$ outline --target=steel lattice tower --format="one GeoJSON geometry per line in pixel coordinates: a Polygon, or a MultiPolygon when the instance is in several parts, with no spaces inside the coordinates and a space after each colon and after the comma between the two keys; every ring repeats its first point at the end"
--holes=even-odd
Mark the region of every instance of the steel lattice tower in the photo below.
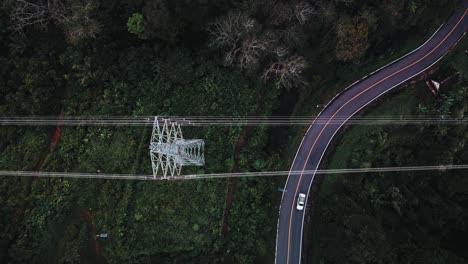
{"type": "Polygon", "coordinates": [[[204,166],[204,140],[198,139],[185,140],[183,137],[180,125],[167,119],[160,119],[155,116],[149,150],[152,164],[153,176],[156,177],[160,168],[163,178],[171,177],[175,175],[180,175],[182,166],[190,165],[197,166],[204,166]],[[159,124],[161,120],[162,126],[159,124]]]}

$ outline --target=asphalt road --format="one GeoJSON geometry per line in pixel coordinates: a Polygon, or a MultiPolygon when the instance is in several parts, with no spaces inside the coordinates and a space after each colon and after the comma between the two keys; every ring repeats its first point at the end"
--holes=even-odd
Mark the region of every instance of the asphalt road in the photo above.
{"type": "MultiPolygon", "coordinates": [[[[319,116],[321,118],[327,118],[330,122],[334,118],[346,120],[381,96],[423,72],[441,59],[462,37],[468,29],[468,0],[464,0],[461,6],[441,28],[425,43],[417,49],[401,58],[397,61],[375,72],[367,77],[352,85],[328,104],[319,116]]],[[[308,196],[315,174],[289,175],[286,184],[281,203],[278,224],[275,261],[279,264],[285,263],[292,264],[300,263],[301,259],[304,212],[296,210],[296,200],[299,193],[304,193],[308,196]]],[[[329,144],[344,122],[337,121],[330,124],[324,122],[312,123],[302,141],[296,154],[291,171],[317,170],[329,144]]]]}

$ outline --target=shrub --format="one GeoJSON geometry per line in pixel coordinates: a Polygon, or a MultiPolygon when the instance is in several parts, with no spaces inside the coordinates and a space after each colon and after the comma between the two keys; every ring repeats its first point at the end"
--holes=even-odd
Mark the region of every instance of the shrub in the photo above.
{"type": "Polygon", "coordinates": [[[134,13],[131,17],[129,17],[127,24],[128,31],[133,34],[140,35],[138,36],[142,35],[145,29],[145,23],[143,15],[138,13],[134,13]]]}

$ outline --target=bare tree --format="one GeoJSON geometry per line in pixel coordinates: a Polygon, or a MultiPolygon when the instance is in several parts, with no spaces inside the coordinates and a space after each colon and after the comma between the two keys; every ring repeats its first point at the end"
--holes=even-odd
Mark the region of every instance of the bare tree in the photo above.
{"type": "Polygon", "coordinates": [[[250,68],[257,65],[263,53],[269,49],[271,41],[267,34],[261,34],[259,30],[258,30],[256,21],[242,13],[232,13],[215,21],[208,29],[208,30],[212,37],[211,39],[210,46],[219,47],[226,50],[224,60],[227,65],[237,64],[242,68],[250,68]]]}
{"type": "MultiPolygon", "coordinates": [[[[278,57],[276,62],[273,62],[265,71],[262,78],[265,81],[273,79],[277,80],[280,84],[288,89],[295,87],[301,87],[305,85],[305,81],[302,76],[302,73],[306,66],[306,62],[304,58],[300,56],[291,56],[283,55],[282,57],[278,57]]],[[[283,52],[279,54],[284,54],[283,52]]]]}
{"type": "Polygon", "coordinates": [[[64,30],[67,38],[69,42],[74,43],[78,43],[80,40],[88,38],[96,38],[97,34],[100,32],[101,28],[100,24],[92,17],[93,11],[97,8],[93,1],[89,1],[78,5],[72,5],[70,8],[70,15],[63,19],[59,21],[60,24],[64,30]]]}
{"type": "Polygon", "coordinates": [[[271,45],[269,41],[264,38],[260,39],[252,36],[242,41],[241,41],[239,46],[234,46],[226,52],[224,60],[227,65],[237,64],[240,67],[245,69],[248,68],[253,68],[258,65],[260,60],[271,45]]]}
{"type": "Polygon", "coordinates": [[[11,14],[11,18],[13,22],[11,27],[15,30],[20,31],[26,27],[36,25],[44,27],[50,22],[56,20],[60,21],[66,18],[66,14],[67,12],[62,0],[41,0],[37,1],[25,0],[16,0],[13,2],[13,6],[11,14]]]}
{"type": "Polygon", "coordinates": [[[72,42],[76,42],[82,39],[90,37],[95,37],[99,31],[100,27],[96,20],[91,16],[96,8],[93,0],[13,0],[11,16],[12,24],[12,28],[16,31],[23,31],[24,28],[31,26],[38,26],[44,28],[50,23],[53,22],[64,29],[67,39],[72,42]]]}
{"type": "Polygon", "coordinates": [[[241,46],[241,51],[239,55],[238,62],[241,67],[244,68],[252,67],[258,64],[259,59],[261,56],[262,52],[266,51],[268,47],[268,41],[260,39],[253,37],[251,37],[245,40],[244,40],[241,46]]]}
{"type": "Polygon", "coordinates": [[[254,68],[263,72],[262,80],[277,80],[283,86],[289,88],[303,86],[305,82],[301,75],[306,65],[303,57],[289,55],[289,49],[299,50],[300,43],[304,43],[303,27],[316,12],[315,5],[306,0],[297,0],[290,2],[271,0],[243,0],[241,6],[248,10],[229,14],[216,20],[207,28],[211,36],[210,46],[224,49],[224,62],[228,65],[236,65],[242,68],[254,68]],[[264,18],[260,23],[246,14],[263,14],[259,16],[264,18]]]}
{"type": "Polygon", "coordinates": [[[254,28],[256,24],[255,20],[249,17],[242,13],[230,13],[226,16],[218,19],[208,27],[208,31],[212,37],[211,39],[210,46],[219,47],[223,47],[235,45],[240,41],[242,37],[250,33],[254,28]]]}
{"type": "Polygon", "coordinates": [[[294,13],[297,20],[300,25],[303,25],[307,23],[313,15],[317,14],[317,12],[313,6],[307,2],[303,1],[304,2],[297,3],[294,8],[294,13]]]}
{"type": "Polygon", "coordinates": [[[289,54],[289,52],[288,48],[287,48],[283,46],[279,46],[277,47],[273,50],[273,54],[278,58],[282,58],[289,54]]]}

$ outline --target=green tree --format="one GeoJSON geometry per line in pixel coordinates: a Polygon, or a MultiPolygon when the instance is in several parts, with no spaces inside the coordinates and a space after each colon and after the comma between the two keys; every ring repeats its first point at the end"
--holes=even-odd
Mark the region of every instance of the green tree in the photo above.
{"type": "Polygon", "coordinates": [[[366,22],[361,19],[357,18],[342,17],[338,22],[336,34],[337,34],[336,53],[336,59],[343,61],[351,61],[356,60],[362,57],[365,53],[368,47],[368,26],[366,22]]]}
{"type": "Polygon", "coordinates": [[[139,36],[144,33],[145,27],[145,23],[143,15],[138,13],[134,13],[131,17],[129,17],[127,24],[127,28],[130,33],[135,34],[139,36]]]}

